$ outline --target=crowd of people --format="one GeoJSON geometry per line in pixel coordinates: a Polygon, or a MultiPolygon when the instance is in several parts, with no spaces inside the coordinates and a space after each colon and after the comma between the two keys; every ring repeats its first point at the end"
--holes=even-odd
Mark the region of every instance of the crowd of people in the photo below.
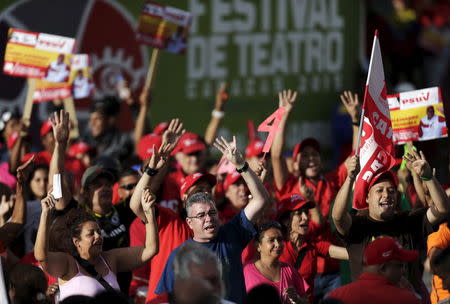
{"type": "Polygon", "coordinates": [[[0,247],[5,283],[0,289],[0,296],[13,303],[219,303],[447,303],[450,299],[450,271],[449,190],[438,181],[424,154],[410,147],[401,160],[405,166],[377,173],[371,181],[365,197],[366,209],[356,210],[351,205],[354,183],[359,171],[359,156],[355,154],[362,107],[357,95],[347,91],[339,96],[351,119],[353,128],[353,152],[333,171],[325,172],[321,156],[321,144],[314,138],[302,139],[289,153],[285,146],[285,133],[292,110],[297,106],[297,93],[290,90],[280,92],[278,104],[284,111],[269,154],[263,152],[264,141],[254,133],[242,154],[235,138],[217,137],[227,100],[225,86],[218,89],[212,117],[203,136],[185,130],[181,117],[159,123],[148,133],[148,92],[142,91],[133,134],[117,129],[119,98],[111,96],[92,102],[87,132],[79,139],[70,138],[71,118],[64,110],[57,110],[42,126],[40,132],[43,150],[39,151],[30,144],[28,122],[22,121],[20,113],[7,108],[1,116],[0,128],[3,145],[0,179],[0,247]],[[422,280],[425,269],[434,273],[431,295],[422,280]],[[211,157],[212,150],[223,156],[219,163],[211,157]],[[351,274],[351,284],[344,279],[347,268],[351,274]]]}

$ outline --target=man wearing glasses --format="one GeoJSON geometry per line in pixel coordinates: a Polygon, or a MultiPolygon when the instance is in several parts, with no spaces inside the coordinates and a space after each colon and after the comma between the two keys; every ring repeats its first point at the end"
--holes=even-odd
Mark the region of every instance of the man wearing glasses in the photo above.
{"type": "Polygon", "coordinates": [[[193,242],[205,246],[214,252],[222,262],[223,270],[223,278],[226,289],[225,299],[238,303],[244,303],[245,287],[241,257],[241,253],[256,233],[253,224],[269,201],[269,195],[258,177],[250,168],[236,147],[236,140],[229,142],[222,138],[215,141],[214,146],[220,150],[229,161],[235,165],[236,169],[242,176],[248,187],[253,198],[244,209],[228,222],[222,226],[218,216],[218,212],[213,199],[208,193],[197,193],[190,196],[186,202],[187,217],[186,221],[193,233],[193,238],[188,240],[173,251],[167,260],[166,265],[155,292],[158,294],[169,293],[173,291],[174,276],[173,261],[176,253],[183,244],[193,242]]]}

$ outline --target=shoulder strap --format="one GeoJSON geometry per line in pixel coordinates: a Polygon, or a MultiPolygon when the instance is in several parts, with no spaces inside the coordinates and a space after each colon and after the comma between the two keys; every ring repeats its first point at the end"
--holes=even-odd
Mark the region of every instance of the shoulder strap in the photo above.
{"type": "Polygon", "coordinates": [[[301,248],[298,254],[297,258],[295,262],[295,267],[296,269],[300,269],[300,267],[307,252],[307,246],[306,246],[302,248],[301,248]]]}
{"type": "Polygon", "coordinates": [[[113,292],[118,294],[118,292],[96,271],[94,265],[91,264],[86,260],[82,258],[78,255],[74,256],[74,257],[82,268],[90,275],[96,279],[105,289],[107,291],[113,292]]]}

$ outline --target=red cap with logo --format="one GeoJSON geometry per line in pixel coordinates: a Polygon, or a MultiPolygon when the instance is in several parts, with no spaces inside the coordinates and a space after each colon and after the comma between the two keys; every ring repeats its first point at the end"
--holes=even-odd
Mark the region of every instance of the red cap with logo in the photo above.
{"type": "Polygon", "coordinates": [[[206,149],[206,145],[204,142],[197,134],[188,132],[182,135],[176,147],[172,153],[173,154],[180,152],[185,154],[189,154],[200,151],[206,149]]]}
{"type": "Polygon", "coordinates": [[[305,147],[310,146],[311,146],[319,152],[320,152],[320,143],[314,138],[310,137],[305,139],[299,143],[295,145],[292,156],[294,160],[297,156],[305,147]]]}
{"type": "Polygon", "coordinates": [[[262,152],[264,145],[264,141],[263,141],[260,139],[255,139],[251,141],[250,141],[246,148],[245,153],[247,158],[255,156],[258,156],[263,153],[262,152]]]}
{"type": "Polygon", "coordinates": [[[233,172],[228,174],[227,175],[224,180],[223,185],[223,191],[226,191],[229,187],[231,185],[237,182],[241,177],[240,173],[239,173],[236,171],[233,172]]]}
{"type": "Polygon", "coordinates": [[[303,208],[306,208],[311,209],[315,207],[315,203],[311,201],[307,200],[302,196],[299,194],[289,194],[291,195],[286,195],[282,197],[281,198],[278,205],[278,215],[279,217],[283,216],[286,212],[293,211],[303,208]]]}
{"type": "Polygon", "coordinates": [[[401,245],[394,239],[390,237],[380,237],[367,245],[364,251],[364,265],[372,265],[381,264],[391,260],[399,260],[405,262],[412,262],[418,258],[418,252],[414,250],[409,250],[403,249],[401,245]]]}
{"type": "Polygon", "coordinates": [[[188,175],[185,179],[180,189],[180,197],[184,197],[183,196],[189,188],[190,188],[194,185],[202,181],[206,181],[212,187],[216,186],[217,181],[215,176],[211,174],[207,173],[193,173],[195,174],[188,175]]]}
{"type": "Polygon", "coordinates": [[[44,136],[51,131],[52,131],[52,126],[50,121],[49,119],[45,121],[42,124],[40,131],[40,136],[42,137],[44,136]]]}
{"type": "Polygon", "coordinates": [[[155,150],[157,150],[160,148],[162,141],[162,137],[159,135],[151,133],[144,136],[140,139],[137,148],[137,153],[140,159],[142,160],[146,160],[150,158],[152,156],[153,152],[153,146],[155,146],[155,150]]]}
{"type": "Polygon", "coordinates": [[[82,153],[86,153],[92,149],[93,148],[86,143],[84,142],[78,142],[71,145],[68,151],[68,155],[74,157],[79,154],[82,153]]]}
{"type": "Polygon", "coordinates": [[[14,146],[18,139],[19,135],[20,134],[16,131],[10,134],[7,139],[7,149],[9,150],[14,146]]]}

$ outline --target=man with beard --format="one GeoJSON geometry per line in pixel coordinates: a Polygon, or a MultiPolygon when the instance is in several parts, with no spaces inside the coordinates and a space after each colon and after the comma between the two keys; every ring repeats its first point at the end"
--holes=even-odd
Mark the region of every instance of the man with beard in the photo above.
{"type": "MultiPolygon", "coordinates": [[[[399,198],[397,188],[398,184],[397,177],[390,171],[381,172],[375,175],[369,183],[366,198],[368,206],[367,212],[360,212],[356,214],[352,214],[347,211],[347,203],[351,198],[351,194],[353,184],[359,171],[359,156],[353,156],[347,164],[348,175],[336,198],[332,213],[332,217],[338,233],[345,242],[349,254],[352,276],[354,280],[360,275],[364,249],[369,242],[380,236],[389,236],[395,238],[405,249],[424,251],[426,238],[442,220],[450,209],[448,199],[439,183],[433,174],[430,166],[422,153],[418,154],[413,150],[411,154],[407,154],[404,158],[427,186],[434,204],[430,207],[420,208],[410,212],[397,211],[398,199],[399,198]]],[[[421,279],[422,271],[422,261],[418,260],[407,265],[407,277],[402,282],[408,284],[407,279],[416,292],[424,299],[428,297],[427,292],[421,279]]]]}

